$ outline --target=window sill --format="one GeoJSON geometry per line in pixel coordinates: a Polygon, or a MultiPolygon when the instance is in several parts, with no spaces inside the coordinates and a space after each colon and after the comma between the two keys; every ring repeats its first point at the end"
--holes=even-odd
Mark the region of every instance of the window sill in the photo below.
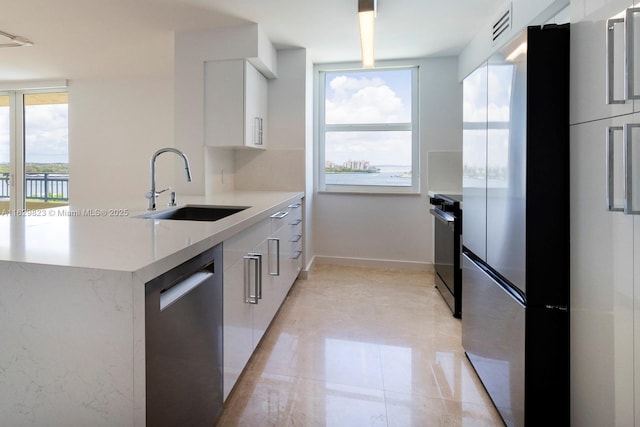
{"type": "Polygon", "coordinates": [[[402,192],[378,190],[380,191],[362,190],[358,190],[346,189],[344,190],[318,190],[317,193],[320,194],[352,195],[360,195],[377,196],[381,195],[386,196],[410,196],[414,197],[423,195],[419,192],[413,191],[402,192]]]}

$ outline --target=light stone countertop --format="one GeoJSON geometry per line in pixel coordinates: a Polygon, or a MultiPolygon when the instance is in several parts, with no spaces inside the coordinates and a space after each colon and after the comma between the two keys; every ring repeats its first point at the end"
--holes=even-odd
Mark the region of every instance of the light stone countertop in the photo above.
{"type": "MultiPolygon", "coordinates": [[[[256,192],[234,192],[222,193],[212,197],[181,196],[178,205],[193,204],[236,206],[249,206],[248,209],[217,221],[186,221],[143,219],[135,216],[147,214],[145,200],[137,200],[131,203],[115,203],[110,207],[102,209],[75,206],[17,214],[0,216],[0,261],[107,270],[136,273],[143,280],[151,279],[258,222],[303,196],[303,192],[280,192],[260,191],[256,192]],[[133,210],[126,206],[134,206],[133,210]]],[[[161,197],[158,202],[158,212],[171,208],[161,205],[164,201],[161,197]]]]}
{"type": "MultiPolygon", "coordinates": [[[[198,254],[263,220],[304,196],[303,192],[229,192],[210,197],[180,197],[179,203],[251,207],[216,222],[141,219],[134,216],[147,213],[145,200],[141,198],[130,203],[117,202],[103,210],[88,206],[35,211],[30,215],[6,215],[0,217],[0,391],[0,419],[3,425],[39,426],[40,425],[144,426],[146,422],[146,310],[145,283],[198,254]]],[[[167,197],[160,197],[159,205],[166,203],[167,197]]]]}

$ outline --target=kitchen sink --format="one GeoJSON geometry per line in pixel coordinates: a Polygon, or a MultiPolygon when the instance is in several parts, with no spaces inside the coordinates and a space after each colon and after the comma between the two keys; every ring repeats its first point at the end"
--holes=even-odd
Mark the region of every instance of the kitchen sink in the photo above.
{"type": "Polygon", "coordinates": [[[136,218],[159,219],[197,221],[216,221],[249,208],[245,206],[225,206],[203,205],[186,205],[178,208],[152,213],[147,213],[136,218]]]}

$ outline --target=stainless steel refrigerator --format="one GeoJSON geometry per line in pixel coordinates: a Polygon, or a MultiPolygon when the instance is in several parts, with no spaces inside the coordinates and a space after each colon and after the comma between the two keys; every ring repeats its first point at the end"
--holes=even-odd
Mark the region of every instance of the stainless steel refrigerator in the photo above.
{"type": "Polygon", "coordinates": [[[464,80],[463,139],[463,195],[465,202],[463,221],[462,341],[465,352],[506,424],[512,426],[556,425],[569,425],[569,65],[569,25],[550,25],[542,27],[528,27],[464,80]]]}

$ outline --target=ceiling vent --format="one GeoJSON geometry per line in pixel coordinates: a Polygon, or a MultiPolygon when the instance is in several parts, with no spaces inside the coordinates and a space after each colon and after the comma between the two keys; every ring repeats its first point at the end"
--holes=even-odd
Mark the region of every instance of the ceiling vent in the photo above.
{"type": "Polygon", "coordinates": [[[498,41],[504,36],[507,35],[512,25],[512,7],[511,2],[507,8],[497,15],[497,18],[494,22],[492,26],[492,41],[494,44],[498,41]]]}

